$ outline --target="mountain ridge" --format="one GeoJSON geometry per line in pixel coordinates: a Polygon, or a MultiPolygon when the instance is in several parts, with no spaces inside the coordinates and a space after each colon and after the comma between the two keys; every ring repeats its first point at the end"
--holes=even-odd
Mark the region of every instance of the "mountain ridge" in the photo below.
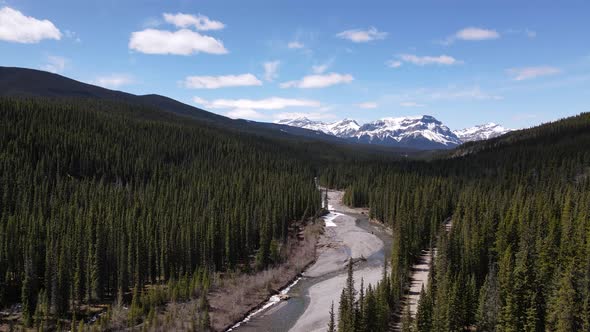
{"type": "Polygon", "coordinates": [[[509,129],[502,126],[493,122],[489,122],[484,124],[453,131],[463,142],[477,141],[481,140],[488,139],[500,136],[508,132],[513,131],[513,129],[509,129]]]}
{"type": "Polygon", "coordinates": [[[362,143],[423,149],[451,149],[466,142],[475,141],[496,137],[512,131],[494,123],[488,123],[458,130],[451,130],[440,121],[430,115],[420,115],[416,116],[392,117],[383,118],[360,125],[355,120],[345,119],[333,122],[327,122],[311,120],[305,117],[280,120],[275,123],[313,130],[345,139],[362,143]]]}

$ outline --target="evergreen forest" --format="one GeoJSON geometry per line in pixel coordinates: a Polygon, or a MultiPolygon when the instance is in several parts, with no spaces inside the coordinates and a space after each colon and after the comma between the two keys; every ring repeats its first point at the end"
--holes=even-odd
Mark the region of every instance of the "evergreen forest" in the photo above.
{"type": "MultiPolygon", "coordinates": [[[[83,315],[89,305],[116,301],[128,303],[135,324],[152,314],[152,308],[175,298],[187,298],[207,292],[210,276],[216,273],[252,273],[278,264],[294,223],[322,215],[322,200],[317,185],[345,190],[344,203],[354,207],[369,207],[369,216],[393,229],[391,255],[378,285],[354,285],[352,260],[340,302],[332,304],[329,331],[389,331],[398,323],[403,331],[590,331],[590,113],[583,114],[480,142],[467,143],[455,149],[419,159],[398,157],[383,150],[283,136],[258,135],[168,113],[145,105],[95,99],[2,97],[0,101],[0,308],[21,304],[24,327],[42,326],[38,321],[83,315]],[[427,289],[423,289],[415,318],[404,309],[403,298],[408,289],[411,268],[424,249],[436,249],[427,289]],[[164,285],[176,291],[158,294],[153,285],[164,285]]],[[[207,309],[207,297],[202,295],[200,307],[207,309]]],[[[209,329],[206,315],[199,329],[209,329]]]]}

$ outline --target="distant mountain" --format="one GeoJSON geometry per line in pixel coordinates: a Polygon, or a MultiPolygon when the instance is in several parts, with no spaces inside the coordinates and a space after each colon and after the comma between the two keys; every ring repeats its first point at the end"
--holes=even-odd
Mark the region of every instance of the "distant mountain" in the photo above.
{"type": "Polygon", "coordinates": [[[423,115],[412,117],[386,118],[371,122],[360,126],[356,121],[348,119],[331,123],[327,123],[319,121],[315,121],[305,118],[300,118],[288,120],[282,120],[277,123],[318,131],[345,139],[352,142],[370,144],[411,148],[424,150],[429,149],[446,149],[453,148],[463,142],[446,126],[432,116],[423,115]]]}
{"type": "Polygon", "coordinates": [[[354,120],[348,119],[343,119],[345,120],[338,121],[328,125],[329,132],[333,135],[342,138],[346,138],[351,136],[355,133],[360,129],[360,125],[354,120]]]}
{"type": "Polygon", "coordinates": [[[409,117],[387,118],[382,119],[362,125],[357,132],[352,136],[359,141],[367,143],[376,144],[409,147],[420,149],[445,149],[452,148],[462,143],[460,139],[447,127],[433,117],[428,115],[409,117]]]}
{"type": "Polygon", "coordinates": [[[331,123],[327,123],[320,121],[314,121],[309,119],[305,117],[300,118],[281,120],[276,123],[280,124],[296,127],[323,132],[323,133],[331,135],[342,138],[346,138],[350,137],[357,132],[360,127],[356,121],[347,119],[331,123]]]}
{"type": "Polygon", "coordinates": [[[482,140],[499,136],[512,130],[490,123],[460,130],[452,131],[445,125],[434,117],[426,115],[408,117],[386,118],[360,125],[354,120],[347,119],[330,123],[311,120],[306,117],[281,120],[276,123],[285,125],[313,130],[345,139],[351,142],[426,150],[433,149],[449,149],[466,142],[482,140]]]}
{"type": "Polygon", "coordinates": [[[500,125],[490,122],[490,123],[479,125],[472,127],[454,131],[455,135],[460,138],[462,142],[466,142],[483,140],[493,138],[504,134],[513,130],[505,128],[500,125]]]}

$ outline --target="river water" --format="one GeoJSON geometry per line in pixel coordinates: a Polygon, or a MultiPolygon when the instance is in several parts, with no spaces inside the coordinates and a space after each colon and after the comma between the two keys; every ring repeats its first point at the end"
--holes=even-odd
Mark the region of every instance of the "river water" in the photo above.
{"type": "MultiPolygon", "coordinates": [[[[335,278],[342,278],[346,273],[346,269],[342,269],[319,277],[303,277],[286,293],[291,297],[287,300],[281,301],[256,314],[246,322],[232,330],[240,332],[259,331],[289,331],[295,324],[305,311],[311,301],[309,294],[309,288],[328,279],[335,278]]],[[[374,253],[364,261],[355,266],[355,270],[359,270],[367,268],[376,268],[383,267],[383,263],[385,258],[389,259],[389,254],[391,246],[391,236],[381,227],[369,222],[367,216],[363,214],[358,214],[339,212],[348,215],[356,219],[356,225],[366,231],[372,233],[382,240],[384,245],[381,249],[374,253]]],[[[335,303],[335,309],[336,311],[339,303],[335,303]]],[[[325,307],[326,314],[330,309],[325,307]]]]}

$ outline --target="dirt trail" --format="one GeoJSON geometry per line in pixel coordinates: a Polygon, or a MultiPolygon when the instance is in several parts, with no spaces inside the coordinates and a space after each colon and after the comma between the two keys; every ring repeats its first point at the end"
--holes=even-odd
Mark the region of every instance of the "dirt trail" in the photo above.
{"type": "MultiPolygon", "coordinates": [[[[403,304],[402,312],[403,314],[408,307],[411,316],[415,318],[422,288],[426,289],[428,286],[428,282],[430,271],[431,262],[432,258],[436,258],[437,249],[433,247],[433,250],[428,249],[422,251],[418,261],[411,267],[410,287],[402,300],[403,304]]],[[[444,229],[447,233],[450,232],[452,226],[452,222],[450,219],[444,222],[444,229]]],[[[394,326],[394,331],[401,331],[401,323],[397,322],[394,326]]]]}

